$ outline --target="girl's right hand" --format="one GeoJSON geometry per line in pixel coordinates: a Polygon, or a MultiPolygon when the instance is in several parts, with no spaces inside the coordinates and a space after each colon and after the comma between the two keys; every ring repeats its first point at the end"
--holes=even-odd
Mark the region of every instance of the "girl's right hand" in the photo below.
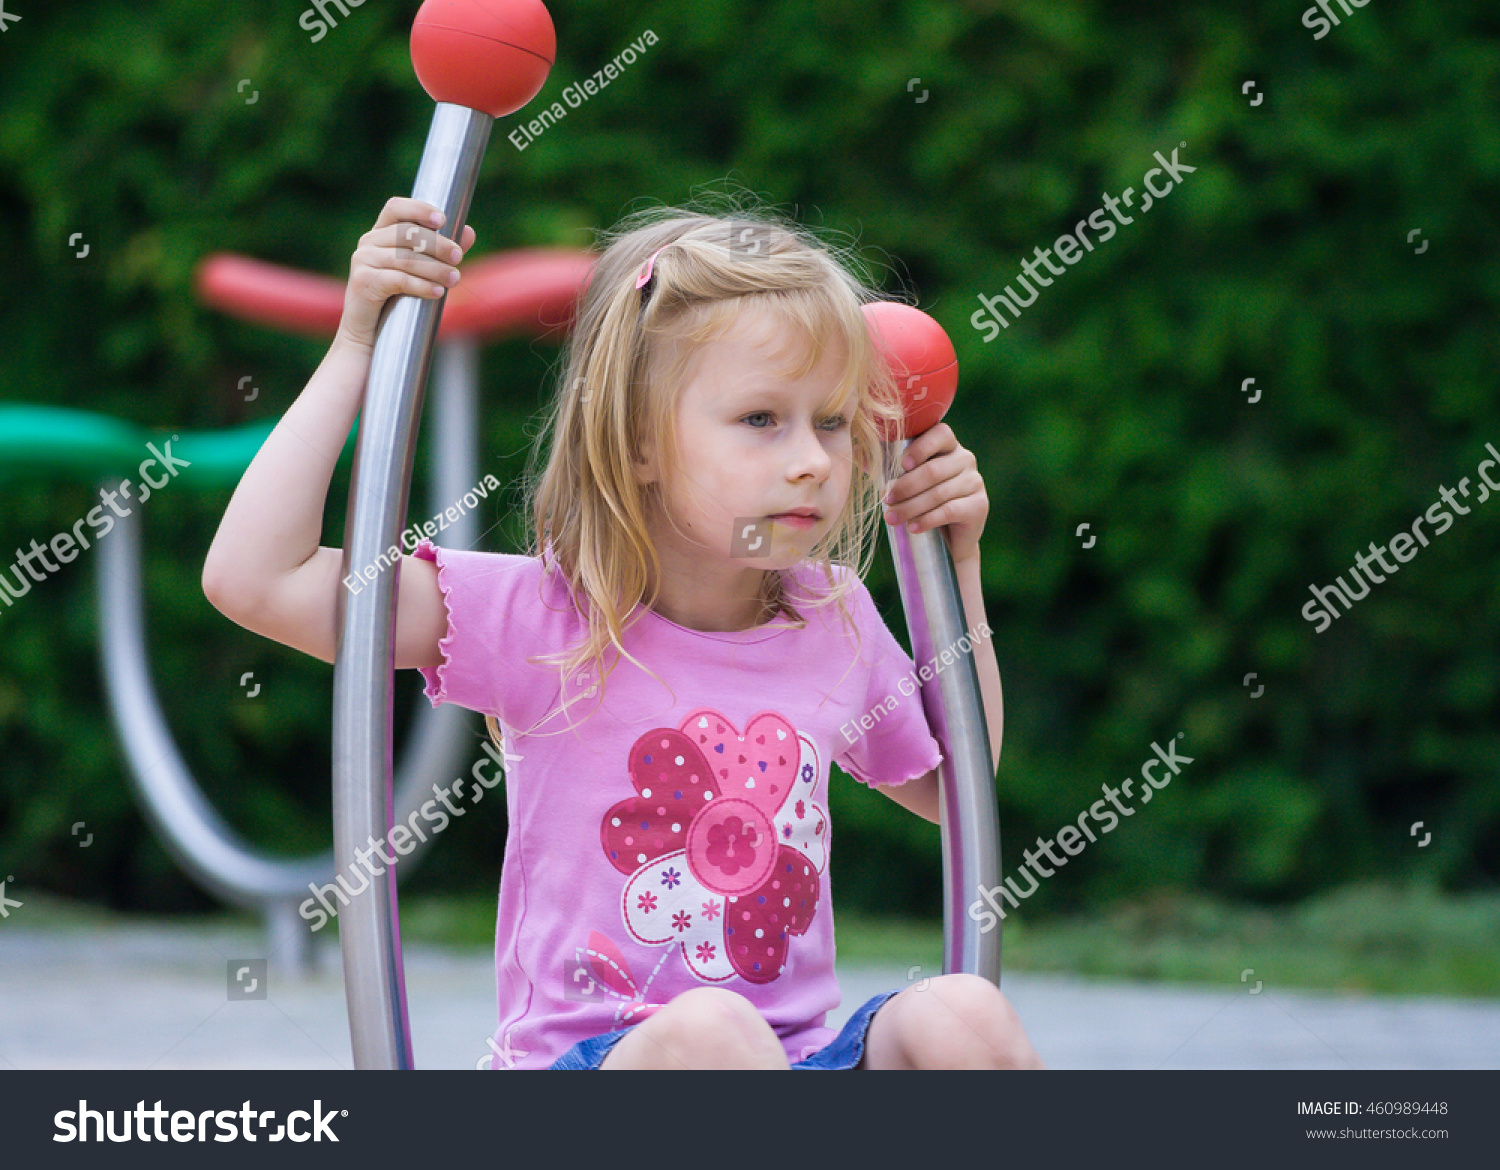
{"type": "Polygon", "coordinates": [[[382,308],[392,295],[413,295],[436,300],[459,279],[457,264],[472,246],[476,237],[473,227],[464,226],[461,245],[442,235],[430,217],[439,210],[423,201],[405,197],[391,197],[371,230],[362,236],[351,260],[351,270],[338,337],[373,351],[382,308]]]}

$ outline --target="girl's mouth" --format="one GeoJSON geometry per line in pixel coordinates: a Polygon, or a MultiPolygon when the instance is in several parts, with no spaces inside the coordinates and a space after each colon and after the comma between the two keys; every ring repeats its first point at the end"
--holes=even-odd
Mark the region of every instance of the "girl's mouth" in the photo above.
{"type": "Polygon", "coordinates": [[[771,521],[796,529],[810,529],[818,523],[818,517],[796,513],[781,513],[770,517],[771,521]]]}

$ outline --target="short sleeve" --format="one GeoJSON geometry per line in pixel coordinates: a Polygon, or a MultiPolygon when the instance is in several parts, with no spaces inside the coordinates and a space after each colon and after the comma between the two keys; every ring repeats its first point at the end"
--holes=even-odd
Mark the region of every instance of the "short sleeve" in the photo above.
{"type": "Polygon", "coordinates": [[[921,776],[937,766],[944,757],[926,719],[913,662],[886,625],[862,581],[856,583],[850,597],[860,636],[860,658],[869,664],[868,686],[863,707],[853,724],[854,742],[834,760],[847,772],[866,785],[898,785],[921,776]]]}
{"type": "Polygon", "coordinates": [[[425,682],[425,695],[434,707],[446,702],[497,717],[510,726],[527,726],[537,700],[545,700],[550,678],[552,693],[556,691],[556,671],[526,662],[527,657],[543,651],[546,638],[559,615],[549,613],[541,592],[540,562],[532,557],[442,548],[423,538],[411,555],[435,563],[448,621],[447,632],[438,644],[444,660],[437,666],[419,668],[425,682]]]}

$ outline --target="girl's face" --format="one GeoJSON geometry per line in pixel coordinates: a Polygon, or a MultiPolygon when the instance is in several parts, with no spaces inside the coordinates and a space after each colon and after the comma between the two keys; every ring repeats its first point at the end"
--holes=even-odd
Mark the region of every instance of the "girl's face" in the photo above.
{"type": "MultiPolygon", "coordinates": [[[[658,516],[652,516],[653,535],[666,567],[721,577],[729,585],[739,576],[796,565],[837,522],[850,492],[852,460],[850,417],[857,403],[852,395],[840,408],[829,407],[829,396],[838,383],[846,356],[842,343],[822,354],[807,376],[793,380],[780,371],[800,355],[788,346],[802,343],[771,310],[748,301],[734,325],[716,340],[704,344],[691,361],[675,413],[677,462],[667,473],[660,493],[681,535],[658,516]]],[[[657,482],[663,475],[656,451],[650,451],[643,467],[642,482],[657,482]]]]}

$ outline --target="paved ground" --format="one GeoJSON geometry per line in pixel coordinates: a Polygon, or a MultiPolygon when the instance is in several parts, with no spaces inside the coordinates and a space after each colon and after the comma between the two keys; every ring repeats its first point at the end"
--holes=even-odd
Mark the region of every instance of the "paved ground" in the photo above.
{"type": "MultiPolygon", "coordinates": [[[[51,933],[21,927],[13,919],[0,926],[0,1068],[281,1068],[324,1069],[353,1067],[337,943],[323,949],[321,974],[301,979],[270,973],[267,999],[228,1000],[227,961],[262,950],[261,936],[248,931],[122,927],[51,933]]],[[[1410,1068],[1500,1068],[1500,1001],[1336,996],[1238,987],[1234,989],[1090,982],[1062,976],[1007,975],[1003,983],[1043,1058],[1054,1068],[1410,1068]]],[[[486,1041],[495,1021],[494,974],[490,954],[410,946],[405,949],[409,1011],[418,1068],[472,1068],[490,1056],[486,1041]]],[[[837,1028],[862,1001],[881,989],[909,986],[905,968],[840,968],[844,1002],[828,1021],[837,1028]]]]}

